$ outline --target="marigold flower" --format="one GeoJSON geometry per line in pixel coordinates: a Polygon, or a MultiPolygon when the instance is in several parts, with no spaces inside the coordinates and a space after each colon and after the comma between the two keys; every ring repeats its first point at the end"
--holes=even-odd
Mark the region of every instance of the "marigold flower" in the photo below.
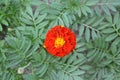
{"type": "Polygon", "coordinates": [[[75,35],[70,29],[63,26],[55,26],[49,30],[46,35],[45,42],[44,40],[44,45],[43,45],[46,49],[48,52],[49,53],[54,56],[61,57],[63,57],[67,55],[75,48],[76,44],[76,36],[75,35]]]}

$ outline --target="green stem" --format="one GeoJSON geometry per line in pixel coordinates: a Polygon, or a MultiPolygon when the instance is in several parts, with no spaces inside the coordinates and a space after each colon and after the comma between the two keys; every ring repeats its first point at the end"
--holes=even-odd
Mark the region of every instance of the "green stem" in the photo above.
{"type": "Polygon", "coordinates": [[[115,24],[112,25],[118,36],[120,36],[120,34],[118,30],[115,26],[115,24]]]}
{"type": "Polygon", "coordinates": [[[22,67],[23,68],[25,69],[27,67],[32,63],[29,62],[28,64],[22,67]]]}

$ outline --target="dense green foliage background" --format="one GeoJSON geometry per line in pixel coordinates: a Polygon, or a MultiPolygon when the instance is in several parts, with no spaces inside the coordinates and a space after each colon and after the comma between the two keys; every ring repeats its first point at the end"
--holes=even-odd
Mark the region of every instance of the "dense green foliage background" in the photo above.
{"type": "Polygon", "coordinates": [[[120,80],[120,8],[120,0],[0,0],[0,57],[0,80],[120,80]],[[70,55],[60,58],[49,55],[43,47],[43,42],[45,38],[46,32],[55,25],[63,25],[72,29],[76,33],[77,39],[77,44],[75,49],[70,55]],[[17,71],[22,68],[24,71],[20,73],[17,71]]]}

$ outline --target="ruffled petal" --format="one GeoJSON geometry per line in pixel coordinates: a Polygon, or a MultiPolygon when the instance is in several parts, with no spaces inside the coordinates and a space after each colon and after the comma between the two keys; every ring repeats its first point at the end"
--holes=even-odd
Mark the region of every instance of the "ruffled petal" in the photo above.
{"type": "Polygon", "coordinates": [[[70,54],[71,50],[72,52],[76,45],[76,37],[74,33],[75,32],[73,32],[68,28],[59,26],[55,26],[49,30],[48,31],[46,35],[45,42],[44,40],[44,45],[49,54],[50,54],[57,57],[63,57],[69,54],[70,54]],[[65,41],[64,45],[63,43],[61,47],[61,44],[59,48],[59,41],[58,43],[58,47],[55,47],[55,40],[58,38],[63,38],[65,41]]]}

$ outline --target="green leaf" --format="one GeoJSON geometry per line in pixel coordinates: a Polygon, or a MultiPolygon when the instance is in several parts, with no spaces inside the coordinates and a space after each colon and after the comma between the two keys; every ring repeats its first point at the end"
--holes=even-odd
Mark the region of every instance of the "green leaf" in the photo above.
{"type": "MultiPolygon", "coordinates": [[[[21,42],[20,49],[23,49],[21,48],[26,49],[27,47],[25,46],[28,46],[24,43],[27,43],[25,41],[25,37],[23,37],[21,42]]],[[[31,44],[30,45],[31,47],[31,44]]]]}
{"type": "Polygon", "coordinates": [[[100,32],[105,33],[113,33],[114,31],[114,29],[112,28],[108,28],[104,29],[100,32]]]}
{"type": "MultiPolygon", "coordinates": [[[[116,24],[116,27],[119,31],[120,28],[120,21],[119,23],[120,20],[120,19],[119,19],[116,24]]],[[[120,33],[120,32],[119,32],[119,33],[120,33]]]]}
{"type": "Polygon", "coordinates": [[[113,41],[112,45],[118,45],[120,42],[120,37],[118,37],[113,41]]]}
{"type": "Polygon", "coordinates": [[[81,75],[85,73],[85,71],[81,70],[77,70],[71,73],[73,74],[70,75],[81,75]]]}
{"type": "Polygon", "coordinates": [[[116,13],[113,20],[114,20],[114,24],[116,24],[119,19],[119,13],[116,13]]]}
{"type": "Polygon", "coordinates": [[[98,0],[88,0],[86,4],[88,6],[92,6],[98,3],[98,0]]]}
{"type": "Polygon", "coordinates": [[[78,12],[78,16],[81,17],[81,9],[79,7],[78,12]]]}
{"type": "Polygon", "coordinates": [[[27,6],[27,10],[28,14],[31,14],[29,15],[33,17],[33,12],[31,7],[29,6],[27,6]]]}
{"type": "Polygon", "coordinates": [[[112,25],[109,23],[104,23],[102,24],[98,27],[98,30],[104,30],[104,29],[109,27],[110,26],[112,25]]]}
{"type": "Polygon", "coordinates": [[[42,23],[40,22],[43,21],[47,15],[48,14],[43,14],[45,15],[39,15],[35,21],[36,24],[42,23]]]}
{"type": "Polygon", "coordinates": [[[93,29],[92,32],[92,38],[93,40],[97,38],[98,37],[97,34],[93,29]]]}
{"type": "Polygon", "coordinates": [[[109,16],[104,17],[106,18],[106,20],[112,24],[112,18],[113,17],[109,16]]]}
{"type": "Polygon", "coordinates": [[[72,57],[71,55],[67,62],[67,64],[72,64],[72,63],[76,58],[74,55],[72,57]]]}
{"type": "Polygon", "coordinates": [[[92,60],[97,54],[95,54],[96,50],[92,50],[88,52],[87,57],[88,57],[88,61],[92,60]]]}
{"type": "Polygon", "coordinates": [[[50,28],[58,24],[58,21],[57,20],[53,20],[49,25],[49,29],[50,28]]]}
{"type": "Polygon", "coordinates": [[[79,76],[73,76],[73,79],[76,80],[84,80],[79,76]]]}
{"type": "Polygon", "coordinates": [[[28,74],[24,74],[23,76],[24,80],[37,80],[39,78],[34,74],[30,74],[32,73],[28,74]]]}
{"type": "Polygon", "coordinates": [[[76,45],[76,49],[81,47],[85,45],[85,43],[83,42],[79,42],[81,43],[77,43],[80,45],[76,45]]]}
{"type": "Polygon", "coordinates": [[[97,26],[103,21],[104,17],[101,17],[95,21],[93,25],[92,23],[92,26],[97,26]]]}
{"type": "Polygon", "coordinates": [[[22,17],[26,19],[31,20],[33,18],[31,16],[26,13],[22,13],[22,17]]]}
{"type": "MultiPolygon", "coordinates": [[[[22,47],[21,47],[23,51],[23,54],[26,54],[30,49],[31,45],[31,41],[28,41],[28,43],[27,41],[25,45],[23,41],[24,46],[22,47]]],[[[33,49],[32,51],[34,51],[33,49]]],[[[29,54],[30,54],[30,53],[29,52],[29,54]]]]}
{"type": "Polygon", "coordinates": [[[39,71],[36,73],[40,76],[38,77],[41,77],[45,74],[47,70],[49,65],[47,64],[43,64],[39,71]]]}
{"type": "Polygon", "coordinates": [[[117,35],[118,34],[114,33],[110,35],[104,40],[107,41],[111,41],[117,37],[117,35]]]}
{"type": "Polygon", "coordinates": [[[2,20],[2,24],[6,25],[4,26],[9,26],[8,22],[6,20],[2,20]]]}
{"type": "Polygon", "coordinates": [[[5,41],[0,41],[0,48],[4,46],[5,41]]]}
{"type": "Polygon", "coordinates": [[[40,23],[38,24],[40,25],[37,25],[38,30],[39,29],[43,28],[43,30],[45,26],[48,25],[48,21],[44,21],[40,23]]]}
{"type": "Polygon", "coordinates": [[[33,15],[35,19],[38,17],[40,13],[39,8],[37,8],[34,13],[34,15],[33,15]]]}
{"type": "Polygon", "coordinates": [[[90,40],[90,32],[89,28],[86,28],[85,33],[85,38],[88,43],[90,40]]]}
{"type": "Polygon", "coordinates": [[[58,20],[59,18],[59,25],[64,25],[64,22],[63,21],[59,16],[58,20]]]}
{"type": "Polygon", "coordinates": [[[16,47],[17,49],[16,43],[15,45],[16,38],[12,37],[10,37],[12,38],[8,37],[5,39],[9,46],[15,49],[16,47]]]}
{"type": "Polygon", "coordinates": [[[79,34],[81,37],[84,32],[85,27],[82,25],[81,24],[79,31],[79,34]]]}
{"type": "Polygon", "coordinates": [[[97,50],[95,54],[97,54],[97,55],[94,60],[93,63],[98,63],[102,58],[103,60],[104,54],[104,52],[99,50],[97,50]]]}
{"type": "Polygon", "coordinates": [[[91,14],[93,14],[92,10],[90,8],[86,6],[85,7],[87,12],[91,14]]]}
{"type": "Polygon", "coordinates": [[[96,17],[94,17],[89,19],[85,22],[87,23],[85,24],[90,25],[95,21],[96,17]]]}
{"type": "Polygon", "coordinates": [[[25,24],[29,25],[33,25],[33,22],[31,20],[21,17],[20,20],[25,24]]]}
{"type": "Polygon", "coordinates": [[[63,75],[65,76],[64,79],[65,80],[69,80],[69,76],[67,74],[63,75]]]}
{"type": "Polygon", "coordinates": [[[82,13],[86,16],[88,15],[86,9],[85,5],[84,7],[83,5],[81,8],[82,13]]]}
{"type": "Polygon", "coordinates": [[[2,25],[0,23],[0,31],[4,30],[2,29],[2,25]]]}
{"type": "Polygon", "coordinates": [[[39,43],[38,45],[37,42],[33,45],[33,48],[32,46],[30,51],[29,46],[30,48],[31,43],[30,41],[28,47],[26,47],[26,52],[29,48],[29,53],[26,57],[28,57],[32,55],[39,47],[39,43]]]}
{"type": "Polygon", "coordinates": [[[88,65],[83,65],[79,67],[83,70],[88,70],[92,69],[92,66],[88,65]]]}
{"type": "Polygon", "coordinates": [[[111,10],[116,12],[116,10],[115,6],[111,5],[107,5],[108,8],[111,9],[111,10]]]}
{"type": "Polygon", "coordinates": [[[11,62],[6,65],[7,68],[14,67],[19,64],[23,61],[21,58],[18,58],[18,59],[11,62]]]}
{"type": "Polygon", "coordinates": [[[21,35],[19,31],[17,30],[16,29],[15,33],[18,38],[21,38],[21,35]]]}
{"type": "Polygon", "coordinates": [[[69,73],[77,70],[78,68],[78,66],[74,66],[74,67],[69,68],[68,67],[67,72],[69,72],[69,73]]]}
{"type": "Polygon", "coordinates": [[[37,62],[41,61],[41,55],[38,53],[36,52],[32,55],[33,57],[36,62],[39,61],[37,62]]]}
{"type": "Polygon", "coordinates": [[[117,47],[114,45],[113,44],[110,48],[113,54],[115,55],[117,52],[117,47]]]}
{"type": "Polygon", "coordinates": [[[58,73],[58,76],[61,76],[57,78],[59,79],[57,80],[64,80],[64,76],[65,78],[64,74],[65,75],[63,71],[59,71],[58,73]]]}
{"type": "Polygon", "coordinates": [[[99,7],[97,5],[95,8],[95,13],[99,16],[101,16],[101,12],[99,11],[101,11],[99,7]]]}
{"type": "Polygon", "coordinates": [[[80,47],[82,48],[79,48],[75,51],[78,52],[83,52],[87,49],[84,47],[80,47]]]}
{"type": "Polygon", "coordinates": [[[62,18],[64,22],[64,24],[67,24],[65,25],[69,27],[69,20],[66,13],[64,13],[62,17],[62,18]]]}
{"type": "Polygon", "coordinates": [[[110,11],[109,10],[106,6],[101,6],[101,7],[107,15],[111,15],[110,11]]]}

